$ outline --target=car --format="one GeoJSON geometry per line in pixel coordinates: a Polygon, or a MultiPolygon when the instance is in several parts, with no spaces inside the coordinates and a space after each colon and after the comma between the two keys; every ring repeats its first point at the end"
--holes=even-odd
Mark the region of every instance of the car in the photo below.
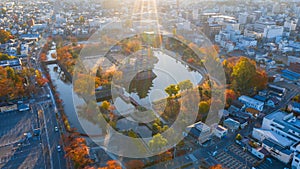
{"type": "Polygon", "coordinates": [[[59,144],[57,147],[57,151],[60,152],[61,150],[61,146],[59,144]]]}
{"type": "Polygon", "coordinates": [[[50,98],[51,97],[50,94],[47,94],[47,98],[50,98]]]}
{"type": "Polygon", "coordinates": [[[58,127],[56,126],[54,128],[56,133],[57,131],[58,133],[58,127]]]}

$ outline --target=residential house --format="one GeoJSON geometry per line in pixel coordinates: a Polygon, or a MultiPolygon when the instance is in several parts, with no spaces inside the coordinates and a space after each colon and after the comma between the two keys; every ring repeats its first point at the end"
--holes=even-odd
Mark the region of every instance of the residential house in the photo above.
{"type": "Polygon", "coordinates": [[[262,111],[264,106],[264,103],[262,102],[247,96],[243,95],[244,96],[241,96],[237,99],[241,102],[247,107],[253,108],[259,111],[262,111]]]}
{"type": "Polygon", "coordinates": [[[228,133],[228,129],[227,129],[224,127],[220,125],[216,126],[213,130],[214,135],[219,138],[221,139],[222,138],[226,137],[227,133],[228,133]]]}
{"type": "Polygon", "coordinates": [[[212,134],[211,129],[210,127],[200,121],[201,122],[198,122],[189,126],[186,128],[186,132],[183,133],[184,136],[187,136],[188,134],[197,139],[198,143],[201,144],[211,139],[212,134]]]}

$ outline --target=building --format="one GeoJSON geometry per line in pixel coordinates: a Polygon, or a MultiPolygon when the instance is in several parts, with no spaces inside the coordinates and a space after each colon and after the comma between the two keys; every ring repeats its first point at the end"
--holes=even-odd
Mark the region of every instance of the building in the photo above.
{"type": "Polygon", "coordinates": [[[293,157],[292,164],[291,164],[293,169],[300,169],[300,153],[296,153],[293,157]]]}
{"type": "Polygon", "coordinates": [[[246,13],[241,13],[240,15],[239,13],[238,22],[241,24],[246,24],[248,21],[248,15],[250,14],[246,13]]]}
{"type": "Polygon", "coordinates": [[[300,57],[292,56],[288,56],[288,65],[289,67],[291,63],[300,63],[300,57]]]}
{"type": "Polygon", "coordinates": [[[262,111],[264,107],[264,102],[259,101],[250,97],[243,95],[244,96],[240,96],[238,99],[241,103],[245,104],[246,108],[247,107],[253,108],[259,111],[262,111]]]}
{"type": "Polygon", "coordinates": [[[290,102],[292,103],[288,104],[288,110],[296,113],[300,113],[300,103],[296,102],[290,102]]]}
{"type": "Polygon", "coordinates": [[[184,136],[187,136],[188,134],[197,139],[199,144],[201,144],[211,139],[212,134],[211,131],[210,127],[200,121],[201,122],[198,122],[189,126],[186,128],[186,132],[183,133],[184,136]]]}
{"type": "Polygon", "coordinates": [[[262,144],[263,146],[273,157],[286,164],[290,162],[293,156],[293,151],[291,150],[287,147],[285,147],[270,139],[265,139],[262,144]]]}
{"type": "Polygon", "coordinates": [[[272,140],[276,142],[282,146],[284,147],[288,147],[292,145],[294,142],[286,138],[281,135],[277,134],[275,131],[263,129],[261,128],[253,128],[252,135],[252,137],[260,141],[261,142],[266,139],[272,140]]]}
{"type": "Polygon", "coordinates": [[[240,123],[238,121],[234,120],[231,118],[227,118],[226,121],[225,119],[223,123],[224,127],[225,127],[231,130],[232,131],[234,131],[240,128],[240,123]]]}
{"type": "Polygon", "coordinates": [[[289,140],[296,142],[300,141],[300,120],[291,113],[289,114],[285,112],[281,111],[277,111],[264,117],[262,125],[262,129],[270,130],[288,139],[289,140]]]}
{"type": "Polygon", "coordinates": [[[282,77],[290,81],[294,81],[295,82],[300,81],[300,74],[296,72],[286,69],[287,70],[282,70],[282,72],[281,77],[282,77]]]}
{"type": "Polygon", "coordinates": [[[271,39],[282,36],[283,34],[283,30],[284,30],[282,26],[269,26],[265,28],[264,29],[263,37],[269,39],[271,39]]]}
{"type": "Polygon", "coordinates": [[[22,66],[21,61],[20,59],[14,59],[10,60],[6,60],[0,61],[0,66],[5,68],[6,67],[10,67],[16,70],[22,70],[22,66]]]}
{"type": "Polygon", "coordinates": [[[227,135],[228,131],[229,130],[224,127],[220,125],[216,126],[218,127],[215,127],[213,132],[216,137],[220,138],[220,139],[225,137],[227,135]]]}

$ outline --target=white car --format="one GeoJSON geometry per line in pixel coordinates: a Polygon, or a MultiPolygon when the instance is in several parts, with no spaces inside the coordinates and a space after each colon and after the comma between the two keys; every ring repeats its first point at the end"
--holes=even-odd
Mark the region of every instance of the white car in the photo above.
{"type": "Polygon", "coordinates": [[[55,132],[58,132],[58,127],[56,125],[54,129],[55,129],[55,132]]]}
{"type": "Polygon", "coordinates": [[[58,152],[62,151],[61,150],[61,146],[59,144],[57,147],[58,152]]]}

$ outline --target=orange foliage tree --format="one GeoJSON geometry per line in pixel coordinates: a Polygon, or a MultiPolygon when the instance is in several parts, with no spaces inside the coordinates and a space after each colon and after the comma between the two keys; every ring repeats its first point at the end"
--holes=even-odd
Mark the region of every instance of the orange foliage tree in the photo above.
{"type": "Polygon", "coordinates": [[[74,161],[76,169],[77,168],[84,168],[93,162],[88,156],[88,148],[86,144],[86,142],[84,138],[78,137],[78,133],[74,133],[63,137],[64,142],[66,145],[64,149],[66,153],[65,156],[65,157],[69,158],[74,161]]]}
{"type": "Polygon", "coordinates": [[[107,165],[106,167],[102,167],[98,169],[122,169],[122,168],[118,162],[114,160],[111,160],[106,163],[107,165]]]}

